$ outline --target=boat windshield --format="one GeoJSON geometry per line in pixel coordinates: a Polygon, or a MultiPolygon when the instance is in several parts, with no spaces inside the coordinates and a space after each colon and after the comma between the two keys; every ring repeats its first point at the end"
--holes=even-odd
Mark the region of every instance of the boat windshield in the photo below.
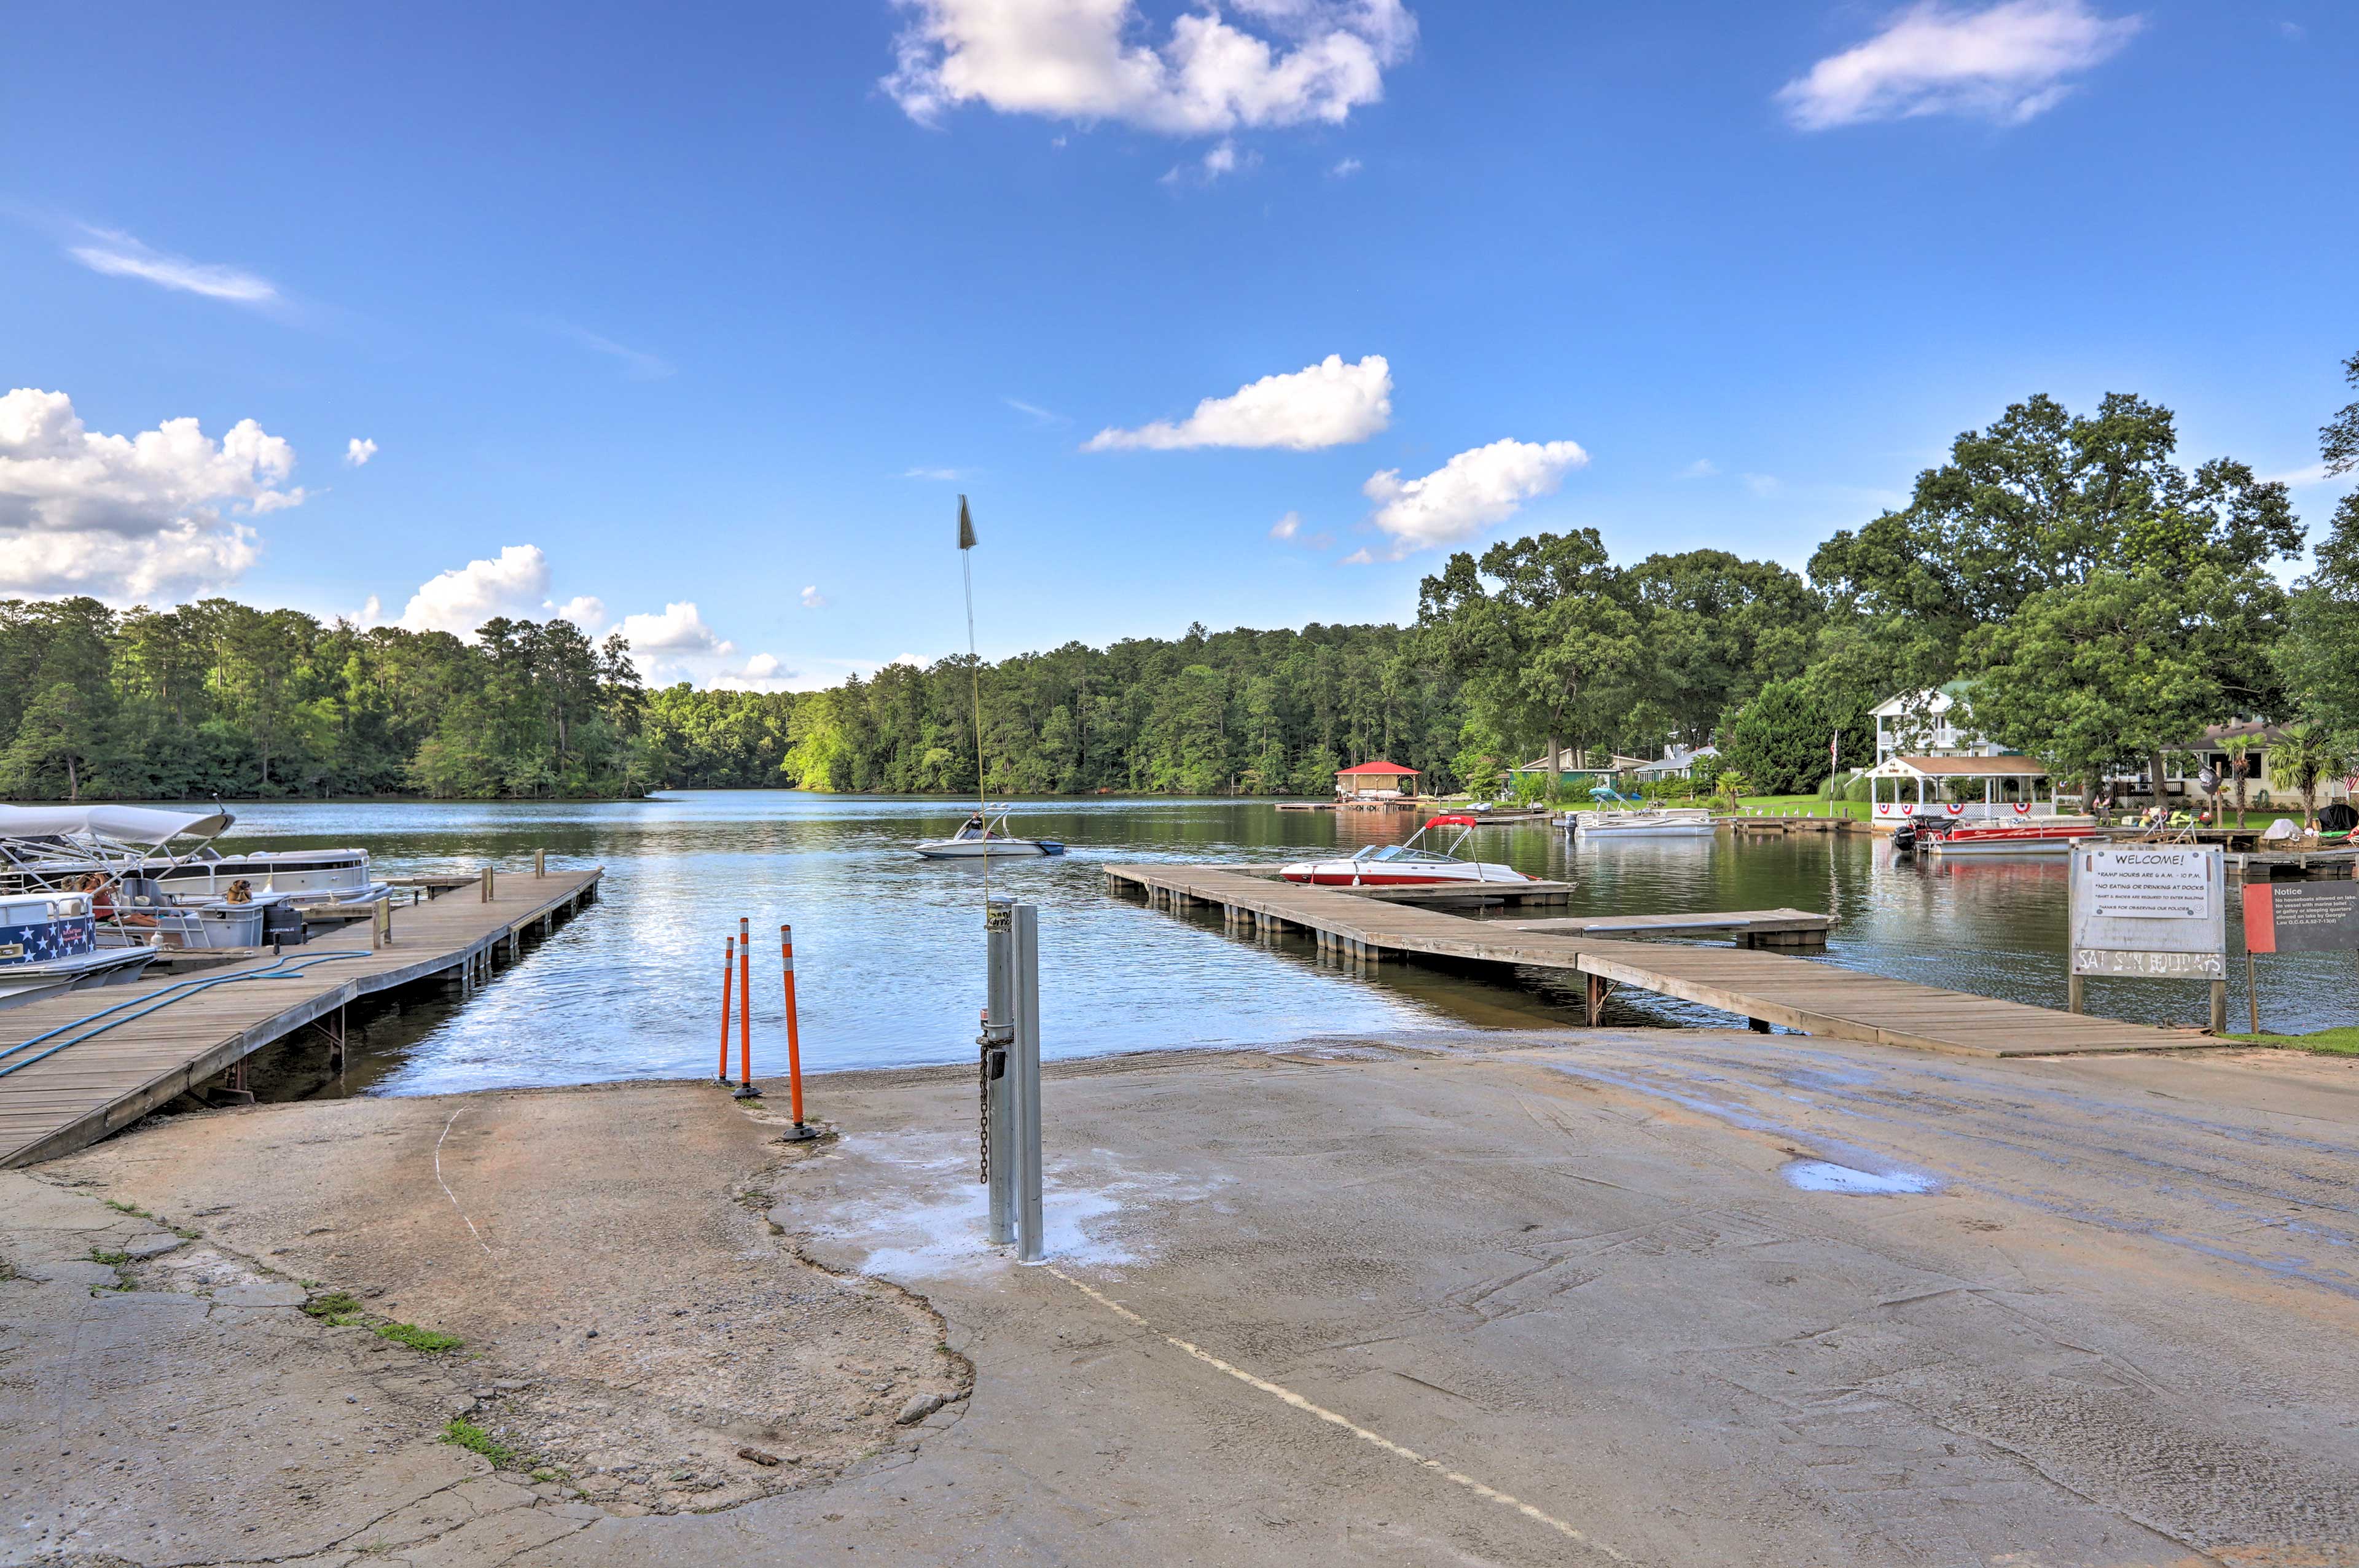
{"type": "Polygon", "coordinates": [[[1445,854],[1410,849],[1405,846],[1386,846],[1363,849],[1353,856],[1352,860],[1387,862],[1416,861],[1451,861],[1455,858],[1445,854]]]}

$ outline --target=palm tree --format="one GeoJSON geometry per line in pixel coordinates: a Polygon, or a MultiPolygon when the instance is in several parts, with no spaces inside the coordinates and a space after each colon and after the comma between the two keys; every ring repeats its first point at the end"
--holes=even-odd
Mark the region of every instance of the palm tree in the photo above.
{"type": "Polygon", "coordinates": [[[2336,739],[2314,725],[2299,725],[2285,730],[2282,738],[2269,746],[2265,759],[2272,783],[2298,793],[2302,800],[2305,824],[2315,818],[2315,795],[2321,781],[2342,774],[2350,767],[2350,753],[2336,739]]]}
{"type": "Polygon", "coordinates": [[[2252,748],[2248,741],[2234,738],[2227,742],[2227,753],[2233,773],[2235,804],[2238,816],[2237,827],[2241,830],[2245,825],[2247,779],[2254,771],[2252,748]]]}

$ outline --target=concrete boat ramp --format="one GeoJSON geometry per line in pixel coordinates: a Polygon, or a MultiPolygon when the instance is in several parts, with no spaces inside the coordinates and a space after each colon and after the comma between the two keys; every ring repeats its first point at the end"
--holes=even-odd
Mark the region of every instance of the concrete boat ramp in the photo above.
{"type": "MultiPolygon", "coordinates": [[[[0,1169],[59,1157],[103,1138],[242,1064],[253,1052],[308,1026],[321,1031],[332,1052],[342,1049],[342,1010],[359,997],[451,973],[470,984],[501,957],[520,958],[526,935],[547,930],[595,895],[601,868],[490,878],[485,897],[478,879],[426,879],[419,891],[440,890],[443,895],[395,911],[390,943],[379,947],[373,926],[365,921],[275,956],[262,952],[214,968],[157,968],[136,984],[72,991],[0,1011],[0,1169]]],[[[200,963],[210,955],[186,952],[173,958],[200,963]]]]}
{"type": "MultiPolygon", "coordinates": [[[[1796,910],[1478,922],[1433,906],[1364,897],[1357,890],[1294,884],[1230,868],[1160,863],[1106,866],[1109,885],[1143,890],[1151,906],[1218,905],[1227,925],[1307,932],[1323,952],[1363,964],[1408,957],[1570,970],[1587,977],[1590,1022],[1600,1022],[1607,987],[1626,985],[1746,1018],[1756,1032],[1777,1026],[1843,1040],[1983,1056],[2007,1056],[2201,1047],[2217,1042],[2198,1031],[2151,1027],[2064,1012],[1893,979],[1773,952],[1632,940],[1639,935],[1728,935],[1750,945],[1797,945],[1822,935],[1832,920],[1796,910]]],[[[1516,896],[1509,884],[1447,894],[1487,899],[1516,896]]]]}

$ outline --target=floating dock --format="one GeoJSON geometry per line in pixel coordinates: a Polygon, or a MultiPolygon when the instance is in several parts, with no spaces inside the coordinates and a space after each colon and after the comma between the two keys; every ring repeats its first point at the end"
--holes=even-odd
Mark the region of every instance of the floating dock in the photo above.
{"type": "MultiPolygon", "coordinates": [[[[1608,988],[1621,984],[1744,1016],[1759,1032],[1777,1026],[1846,1040],[1984,1056],[2006,1056],[2203,1047],[2217,1042],[2201,1031],[2140,1026],[1919,985],[1776,953],[1633,940],[1634,930],[1560,932],[1527,928],[1557,922],[1475,921],[1430,908],[1370,898],[1350,890],[1288,883],[1224,868],[1170,863],[1106,866],[1109,885],[1144,890],[1151,906],[1217,905],[1230,928],[1299,929],[1312,934],[1321,951],[1358,964],[1416,957],[1575,971],[1586,977],[1589,1020],[1600,1022],[1608,988]]],[[[1730,915],[1680,915],[1689,921],[1736,918],[1730,915]]]]}
{"type": "Polygon", "coordinates": [[[499,958],[518,959],[527,935],[545,932],[595,896],[603,868],[494,877],[490,900],[481,897],[481,878],[424,880],[425,888],[447,888],[440,897],[394,910],[391,945],[378,948],[373,924],[364,920],[276,956],[262,952],[192,974],[184,968],[131,984],[72,991],[0,1011],[0,1169],[52,1159],[89,1145],[240,1065],[255,1051],[308,1026],[319,1030],[332,1052],[342,1049],[342,1009],[359,997],[454,973],[466,985],[488,978],[499,958]]]}

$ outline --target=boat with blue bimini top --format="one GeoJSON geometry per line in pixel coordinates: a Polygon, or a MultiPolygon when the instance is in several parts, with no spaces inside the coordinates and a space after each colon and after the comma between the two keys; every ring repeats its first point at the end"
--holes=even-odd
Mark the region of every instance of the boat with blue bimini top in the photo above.
{"type": "Polygon", "coordinates": [[[957,833],[948,839],[923,840],[913,846],[913,852],[922,858],[939,860],[1006,858],[1060,855],[1065,852],[1064,843],[1051,839],[1025,838],[1007,833],[1006,825],[1012,806],[1003,806],[996,816],[987,818],[982,810],[972,814],[957,833]]]}

